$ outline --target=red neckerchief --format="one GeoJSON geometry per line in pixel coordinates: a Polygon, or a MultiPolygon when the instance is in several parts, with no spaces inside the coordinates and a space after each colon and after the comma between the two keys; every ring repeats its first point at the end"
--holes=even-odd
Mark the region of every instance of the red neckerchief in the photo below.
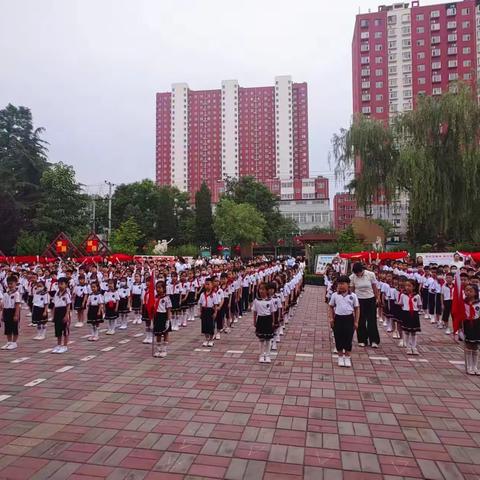
{"type": "Polygon", "coordinates": [[[409,310],[410,314],[413,314],[414,312],[414,304],[413,299],[415,295],[413,294],[409,295],[408,294],[409,304],[409,310]]]}
{"type": "Polygon", "coordinates": [[[465,303],[468,307],[469,308],[469,312],[467,316],[467,320],[474,320],[475,316],[475,310],[473,304],[472,304],[467,301],[465,301],[465,303]]]}
{"type": "Polygon", "coordinates": [[[214,296],[213,295],[213,290],[209,293],[211,294],[207,294],[206,290],[204,293],[205,299],[205,308],[209,308],[208,305],[208,297],[214,296]]]}

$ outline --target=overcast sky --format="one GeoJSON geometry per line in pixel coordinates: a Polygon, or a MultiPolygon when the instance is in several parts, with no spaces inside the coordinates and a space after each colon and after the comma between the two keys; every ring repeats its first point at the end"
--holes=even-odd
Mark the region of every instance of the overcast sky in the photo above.
{"type": "Polygon", "coordinates": [[[118,183],[154,177],[155,149],[155,92],[170,90],[172,82],[186,82],[193,90],[219,88],[222,79],[238,79],[241,86],[273,85],[275,75],[291,74],[295,82],[308,82],[310,161],[311,176],[329,172],[328,155],[332,133],[348,124],[351,114],[351,41],[355,16],[360,11],[375,10],[382,1],[368,0],[93,0],[0,0],[0,107],[9,103],[31,107],[36,126],[45,126],[51,161],[61,161],[74,166],[79,180],[88,185],[101,184],[105,179],[118,183]]]}

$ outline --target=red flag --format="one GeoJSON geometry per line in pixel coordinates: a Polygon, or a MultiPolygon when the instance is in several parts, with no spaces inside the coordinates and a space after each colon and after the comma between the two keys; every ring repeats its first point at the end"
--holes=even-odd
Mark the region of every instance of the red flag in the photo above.
{"type": "Polygon", "coordinates": [[[452,308],[451,312],[453,328],[454,333],[458,332],[464,319],[465,313],[464,301],[463,294],[463,290],[461,284],[460,274],[460,270],[458,269],[455,276],[452,303],[452,308]]]}
{"type": "Polygon", "coordinates": [[[148,287],[146,304],[146,308],[150,319],[153,320],[155,313],[155,295],[156,291],[155,286],[155,278],[154,271],[152,270],[148,287]]]}

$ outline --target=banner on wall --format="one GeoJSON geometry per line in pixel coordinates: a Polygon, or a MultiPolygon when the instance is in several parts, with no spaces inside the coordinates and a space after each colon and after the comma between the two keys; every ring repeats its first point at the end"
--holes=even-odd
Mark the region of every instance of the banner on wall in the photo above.
{"type": "Polygon", "coordinates": [[[332,264],[334,259],[336,258],[338,254],[321,254],[323,255],[318,255],[316,256],[315,265],[315,274],[320,275],[324,275],[328,264],[332,264]]]}
{"type": "Polygon", "coordinates": [[[454,261],[454,256],[455,252],[436,252],[432,253],[416,253],[416,259],[418,263],[419,258],[423,259],[423,266],[427,266],[431,264],[444,265],[451,265],[454,261]]]}

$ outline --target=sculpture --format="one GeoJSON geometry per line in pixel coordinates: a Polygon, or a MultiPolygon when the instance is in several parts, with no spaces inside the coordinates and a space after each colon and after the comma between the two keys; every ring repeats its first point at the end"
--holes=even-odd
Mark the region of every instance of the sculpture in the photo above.
{"type": "Polygon", "coordinates": [[[165,239],[157,241],[157,243],[153,249],[153,253],[156,255],[163,255],[167,252],[168,248],[168,246],[173,240],[173,238],[168,241],[168,243],[165,239]]]}

